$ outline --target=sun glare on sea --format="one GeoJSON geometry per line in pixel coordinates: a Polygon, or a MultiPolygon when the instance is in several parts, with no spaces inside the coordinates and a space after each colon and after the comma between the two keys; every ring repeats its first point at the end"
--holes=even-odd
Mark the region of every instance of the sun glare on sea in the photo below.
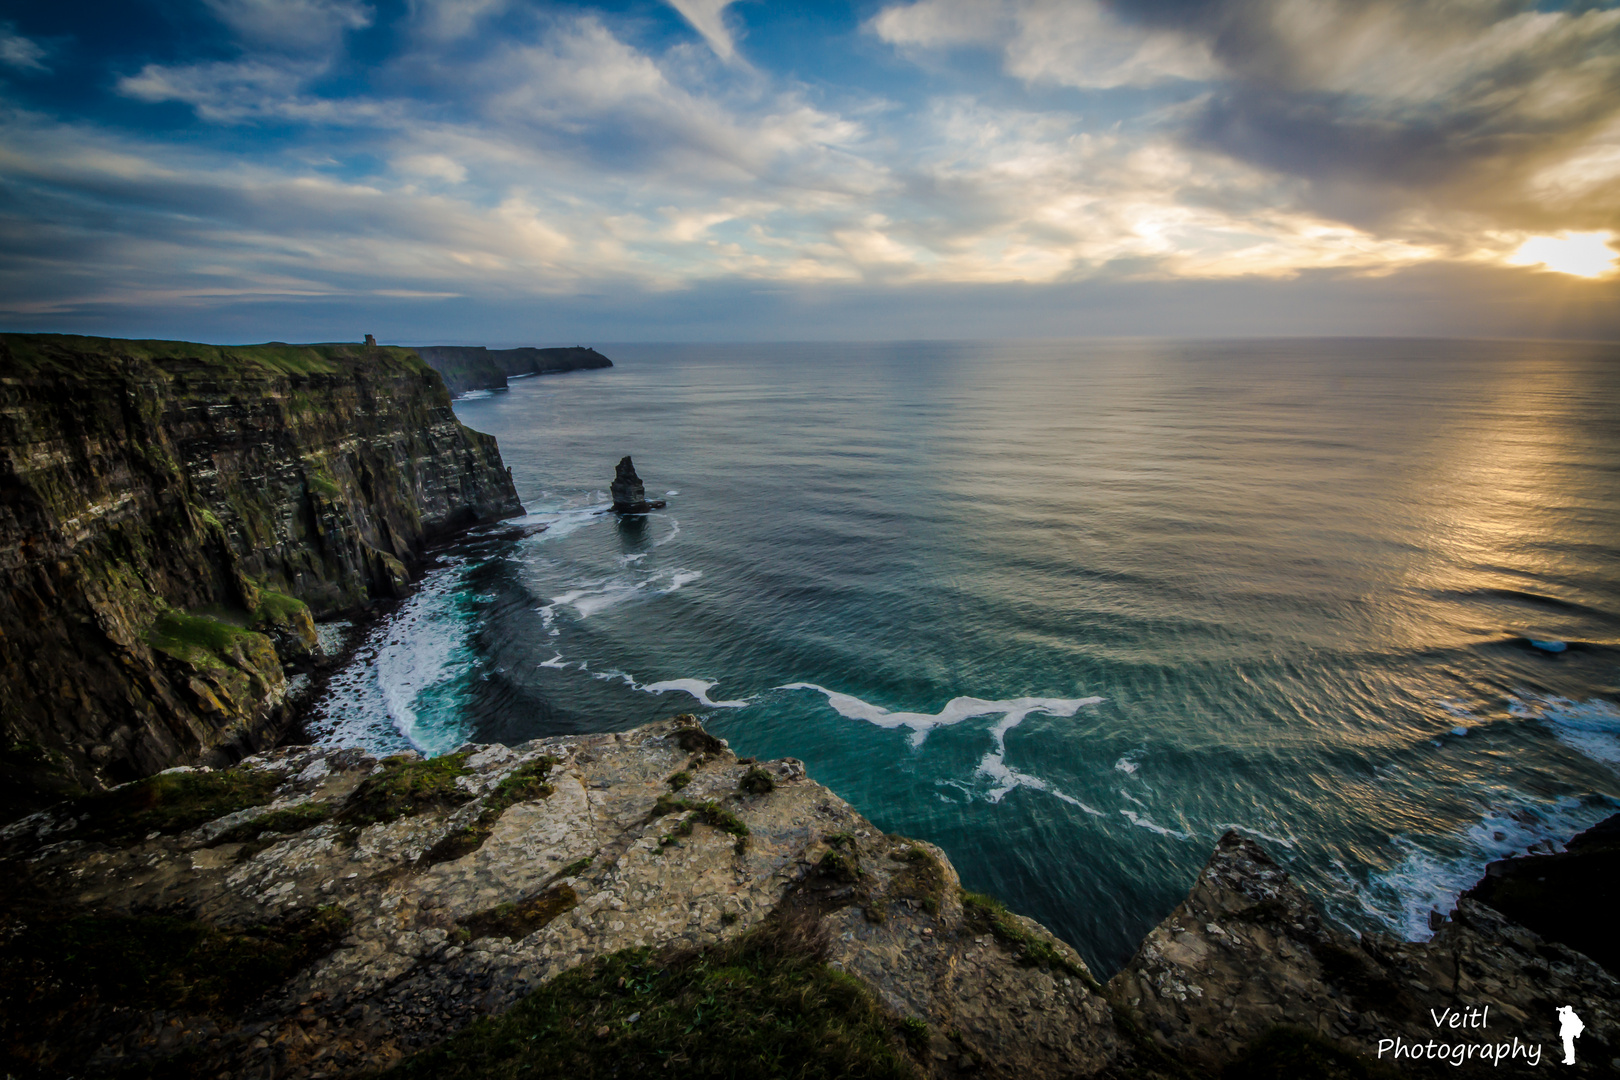
{"type": "Polygon", "coordinates": [[[1583,277],[1599,277],[1613,272],[1615,260],[1620,257],[1609,244],[1612,234],[1605,232],[1583,232],[1533,237],[1522,244],[1508,261],[1515,265],[1540,265],[1552,271],[1583,277]]]}

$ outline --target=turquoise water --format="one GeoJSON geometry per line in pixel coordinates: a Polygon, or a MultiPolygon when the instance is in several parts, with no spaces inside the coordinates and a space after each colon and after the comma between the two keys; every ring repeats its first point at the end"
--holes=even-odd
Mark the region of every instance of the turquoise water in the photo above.
{"type": "Polygon", "coordinates": [[[1180,900],[1219,835],[1232,826],[1259,836],[1341,923],[1417,936],[1490,859],[1560,839],[1620,807],[1620,348],[1589,344],[1355,341],[705,346],[618,346],[613,370],[518,380],[510,392],[457,403],[463,422],[497,436],[538,536],[489,531],[459,544],[331,687],[312,726],[326,739],[443,752],[464,742],[613,729],[693,710],[742,754],[792,756],[885,829],[934,840],[949,852],[966,882],[1049,924],[1106,973],[1180,900]],[[665,510],[638,520],[602,514],[615,462],[627,453],[665,510]]]}

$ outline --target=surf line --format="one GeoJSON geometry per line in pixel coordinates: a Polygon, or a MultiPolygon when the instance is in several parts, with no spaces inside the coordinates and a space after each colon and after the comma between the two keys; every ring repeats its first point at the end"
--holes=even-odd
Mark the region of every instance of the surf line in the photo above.
{"type": "Polygon", "coordinates": [[[633,690],[655,694],[661,694],[673,691],[686,693],[708,708],[743,708],[752,704],[752,697],[739,700],[717,701],[710,698],[709,693],[720,682],[700,679],[675,679],[643,684],[626,673],[615,670],[592,672],[588,667],[589,661],[567,662],[558,651],[550,660],[540,662],[535,666],[543,668],[563,669],[573,666],[599,680],[620,680],[633,690]]]}
{"type": "Polygon", "coordinates": [[[980,762],[975,774],[986,778],[991,786],[984,796],[989,802],[998,803],[1016,787],[1025,787],[1042,791],[1097,817],[1103,813],[1048,784],[1044,779],[1020,771],[1006,763],[1006,735],[1033,713],[1072,718],[1083,707],[1099,704],[1105,699],[1097,696],[1075,699],[1028,697],[995,701],[970,697],[953,698],[936,714],[891,710],[809,682],[795,682],[774,688],[780,690],[811,690],[823,694],[834,711],[847,718],[861,720],[886,729],[910,728],[910,745],[921,746],[933,728],[953,725],[975,717],[1001,715],[991,732],[994,744],[980,762]]]}

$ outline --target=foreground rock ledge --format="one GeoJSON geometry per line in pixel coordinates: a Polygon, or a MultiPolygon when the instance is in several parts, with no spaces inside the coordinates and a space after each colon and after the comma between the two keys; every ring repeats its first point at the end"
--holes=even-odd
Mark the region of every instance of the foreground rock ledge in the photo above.
{"type": "MultiPolygon", "coordinates": [[[[1381,1035],[1434,1038],[1428,1007],[1494,1004],[1493,1036],[1516,1033],[1556,1050],[1549,1003],[1574,1005],[1587,1024],[1575,1076],[1610,1069],[1620,987],[1604,969],[1467,901],[1431,944],[1355,939],[1326,927],[1282,871],[1252,842],[1228,834],[1183,904],[1103,991],[1074,951],[1037,924],[961,891],[953,868],[937,847],[884,834],[788,759],[761,764],[740,760],[688,717],[627,732],[537,740],[517,747],[470,746],[446,759],[375,759],[355,750],[297,747],[259,754],[228,773],[170,772],[157,781],[203,804],[169,814],[135,787],[31,816],[0,831],[5,887],[0,923],[4,953],[3,1067],[18,1076],[164,1074],[258,1078],[364,1076],[436,1043],[480,1016],[498,1013],[563,971],[624,948],[705,949],[789,914],[817,923],[826,962],[861,979],[905,1036],[906,1066],[922,1076],[1054,1077],[1240,1075],[1286,1030],[1284,1051],[1336,1055],[1349,1071],[1284,1075],[1354,1075],[1381,1035]],[[139,917],[143,933],[185,937],[226,969],[247,950],[258,965],[210,983],[207,970],[165,977],[177,988],[170,1003],[118,997],[112,969],[82,1001],[52,998],[50,942],[139,917]],[[231,799],[254,803],[218,816],[231,799]]],[[[1484,1069],[1402,1064],[1402,1071],[1468,1076],[1484,1069]]]]}

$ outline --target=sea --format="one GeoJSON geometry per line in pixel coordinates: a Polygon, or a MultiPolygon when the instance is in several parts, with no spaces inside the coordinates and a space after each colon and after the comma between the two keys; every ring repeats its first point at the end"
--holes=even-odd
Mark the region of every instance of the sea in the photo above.
{"type": "Polygon", "coordinates": [[[1258,839],[1339,925],[1419,940],[1494,858],[1550,849],[1620,808],[1620,345],[1387,339],[1250,341],[1043,341],[601,346],[614,368],[524,379],[456,402],[463,423],[496,436],[528,515],[446,546],[416,592],[367,635],[315,704],[308,727],[323,742],[442,755],[466,743],[617,730],[691,711],[742,755],[790,757],[885,830],[938,843],[966,883],[1053,928],[1106,977],[1183,897],[1221,834],[1234,829],[1258,839]],[[626,519],[607,512],[615,464],[627,454],[662,510],[626,519]]]}

